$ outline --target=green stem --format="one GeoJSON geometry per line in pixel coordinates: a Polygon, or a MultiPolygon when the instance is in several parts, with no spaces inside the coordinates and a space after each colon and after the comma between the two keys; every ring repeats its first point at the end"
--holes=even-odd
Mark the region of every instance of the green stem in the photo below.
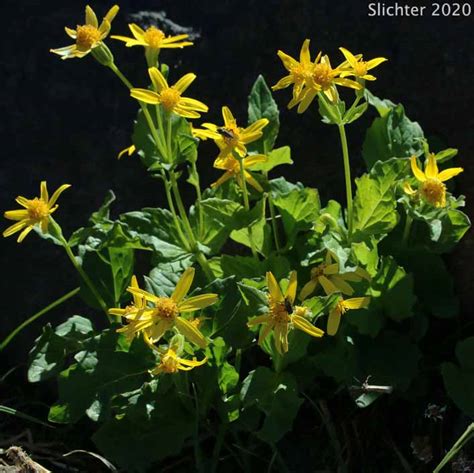
{"type": "Polygon", "coordinates": [[[345,132],[344,124],[340,123],[339,122],[338,127],[340,136],[343,158],[344,167],[345,183],[346,190],[347,208],[347,214],[348,230],[350,236],[352,229],[353,216],[352,189],[351,172],[350,165],[348,149],[346,133],[345,132]]]}
{"type": "Polygon", "coordinates": [[[62,303],[76,295],[80,291],[80,287],[78,287],[73,290],[69,292],[61,297],[57,299],[47,306],[39,311],[16,327],[0,344],[0,351],[6,348],[13,338],[26,327],[43,315],[62,303]]]}
{"type": "Polygon", "coordinates": [[[181,219],[183,222],[184,227],[190,241],[191,249],[195,253],[197,261],[201,266],[209,281],[214,280],[214,274],[205,255],[199,250],[195,237],[184,206],[174,172],[171,170],[170,176],[171,182],[171,186],[181,219]]]}
{"type": "MultiPolygon", "coordinates": [[[[278,226],[276,220],[276,214],[271,193],[271,190],[268,194],[268,198],[270,214],[271,218],[272,230],[276,251],[279,252],[280,250],[280,243],[279,239],[278,226]]],[[[268,181],[268,172],[264,172],[264,176],[267,181],[268,181]]]]}
{"type": "Polygon", "coordinates": [[[439,473],[444,466],[451,460],[456,456],[463,447],[474,435],[474,423],[471,423],[461,437],[457,440],[453,446],[445,456],[433,472],[434,473],[439,473]]]}
{"type": "Polygon", "coordinates": [[[219,457],[224,441],[228,426],[228,424],[222,423],[219,426],[219,427],[212,455],[212,462],[210,470],[211,473],[215,473],[219,461],[219,457]]]}
{"type": "Polygon", "coordinates": [[[405,225],[402,238],[402,245],[405,246],[407,245],[413,221],[413,218],[409,215],[407,213],[406,218],[405,225]]]}
{"type": "MultiPolygon", "coordinates": [[[[250,207],[248,193],[245,176],[245,172],[243,160],[241,157],[238,157],[240,168],[240,174],[241,184],[243,195],[244,206],[247,212],[250,211],[250,207]]],[[[250,245],[253,257],[258,261],[258,255],[255,246],[253,238],[253,234],[251,226],[249,225],[248,230],[250,245]]]]}
{"type": "Polygon", "coordinates": [[[78,263],[75,256],[66,240],[62,237],[61,242],[71,262],[82,278],[93,294],[102,309],[107,316],[109,316],[106,304],[102,297],[89,277],[83,269],[78,263]]]}
{"type": "Polygon", "coordinates": [[[195,176],[196,182],[194,186],[196,191],[197,201],[196,199],[196,204],[198,216],[198,231],[199,237],[203,237],[204,225],[204,219],[201,204],[202,196],[200,184],[200,178],[198,173],[196,164],[196,160],[191,160],[191,167],[193,175],[195,176]]]}

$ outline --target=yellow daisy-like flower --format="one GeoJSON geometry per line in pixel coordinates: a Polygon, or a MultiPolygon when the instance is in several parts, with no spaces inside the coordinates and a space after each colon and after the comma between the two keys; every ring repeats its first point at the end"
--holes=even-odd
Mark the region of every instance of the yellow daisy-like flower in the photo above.
{"type": "Polygon", "coordinates": [[[297,97],[300,93],[305,84],[305,81],[309,80],[311,76],[313,66],[310,55],[309,48],[310,40],[306,38],[300,50],[299,61],[298,61],[287,54],[280,50],[277,53],[289,74],[278,81],[272,88],[272,90],[278,90],[286,88],[293,84],[293,98],[297,97]]]}
{"type": "MultiPolygon", "coordinates": [[[[223,158],[217,158],[214,163],[214,167],[226,171],[217,181],[211,184],[212,188],[218,187],[231,178],[235,178],[240,186],[242,187],[242,179],[239,161],[231,155],[228,155],[223,158]]],[[[265,162],[268,159],[266,155],[259,154],[255,155],[252,155],[242,159],[242,164],[244,168],[244,176],[246,181],[259,192],[263,192],[263,189],[259,183],[247,169],[259,163],[265,162]]]]}
{"type": "Polygon", "coordinates": [[[62,192],[71,186],[68,184],[64,184],[57,189],[49,199],[46,181],[42,181],[40,185],[40,198],[36,197],[32,199],[28,199],[22,196],[16,197],[16,202],[23,207],[23,209],[7,211],[4,213],[4,217],[18,222],[9,227],[3,232],[3,236],[7,237],[21,231],[17,240],[20,244],[28,234],[33,229],[35,225],[39,224],[43,233],[47,233],[50,216],[58,207],[56,202],[62,192]]]}
{"type": "Polygon", "coordinates": [[[131,96],[142,102],[155,105],[160,104],[168,112],[172,112],[186,118],[198,118],[201,116],[199,112],[208,112],[208,107],[203,103],[194,99],[181,96],[196,78],[196,75],[192,73],[187,74],[177,81],[175,85],[169,86],[164,76],[156,67],[148,68],[149,75],[156,92],[151,90],[138,88],[132,88],[130,92],[131,96]]]}
{"type": "MultiPolygon", "coordinates": [[[[367,72],[376,67],[388,59],[381,57],[366,61],[362,60],[362,55],[358,55],[356,56],[346,49],[342,47],[339,48],[343,54],[346,59],[347,63],[349,67],[347,71],[345,70],[341,73],[341,77],[354,76],[361,79],[372,81],[376,80],[376,77],[367,72]]],[[[345,63],[339,67],[344,70],[345,63]]]]}
{"type": "Polygon", "coordinates": [[[209,123],[205,123],[202,125],[206,130],[200,129],[199,136],[210,138],[214,140],[220,150],[218,158],[224,158],[235,151],[242,158],[247,155],[247,150],[245,145],[258,140],[263,134],[262,129],[269,123],[268,119],[264,118],[258,120],[245,128],[239,127],[231,111],[227,106],[222,106],[222,113],[224,121],[224,126],[219,126],[209,123]]]}
{"type": "Polygon", "coordinates": [[[424,173],[418,166],[417,159],[415,155],[410,158],[412,171],[415,177],[421,184],[419,188],[419,193],[427,202],[436,207],[446,207],[446,187],[444,182],[463,172],[463,168],[459,167],[446,169],[440,172],[439,172],[435,155],[431,152],[428,156],[424,173]]]}
{"type": "Polygon", "coordinates": [[[332,68],[328,55],[323,56],[319,53],[314,63],[310,77],[306,82],[306,85],[298,96],[292,99],[287,107],[291,108],[298,104],[298,113],[303,113],[307,109],[314,99],[319,93],[323,93],[331,102],[335,102],[339,99],[336,85],[347,87],[357,90],[361,90],[363,86],[357,82],[340,76],[343,71],[340,67],[332,68]]]}
{"type": "Polygon", "coordinates": [[[203,349],[207,344],[206,339],[193,322],[184,318],[180,314],[199,310],[214,304],[218,298],[218,294],[204,294],[188,298],[184,298],[191,287],[195,272],[194,268],[188,268],[183,274],[178,282],[174,291],[170,297],[159,297],[132,285],[126,290],[132,294],[152,304],[143,309],[140,300],[135,300],[135,305],[123,310],[114,308],[109,310],[109,314],[122,316],[131,321],[128,325],[117,330],[123,332],[130,338],[139,333],[143,333],[147,341],[154,343],[160,340],[165,333],[175,327],[187,339],[203,349]]]}
{"type": "Polygon", "coordinates": [[[169,348],[168,350],[161,352],[161,357],[159,365],[152,370],[150,370],[150,374],[154,375],[158,375],[163,373],[170,374],[176,374],[179,370],[184,371],[189,371],[198,366],[205,364],[208,360],[207,357],[199,361],[194,358],[190,360],[179,357],[177,353],[173,348],[169,348]]]}
{"type": "Polygon", "coordinates": [[[77,26],[76,30],[66,27],[65,30],[67,35],[76,41],[75,44],[57,49],[51,49],[50,52],[57,54],[63,59],[77,58],[81,58],[85,56],[101,43],[108,35],[110,31],[112,22],[119,10],[119,6],[115,5],[107,12],[99,27],[97,16],[89,5],[87,5],[85,11],[85,24],[77,26]]]}
{"type": "Polygon", "coordinates": [[[267,286],[269,291],[269,312],[264,315],[255,317],[246,324],[250,327],[257,325],[264,324],[260,332],[258,342],[261,345],[269,334],[273,330],[276,350],[281,354],[288,352],[288,334],[291,329],[296,328],[305,332],[314,337],[319,338],[324,335],[324,331],[314,326],[306,317],[309,309],[303,306],[293,306],[296,297],[297,285],[297,276],[296,271],[292,271],[290,275],[289,282],[284,296],[279,285],[271,271],[266,273],[267,286]]]}
{"type": "Polygon", "coordinates": [[[362,268],[357,268],[356,271],[339,274],[339,264],[330,251],[328,251],[324,262],[317,266],[311,269],[311,279],[302,289],[299,296],[301,300],[305,299],[315,291],[320,283],[327,295],[337,292],[350,296],[355,292],[348,282],[359,282],[363,279],[370,279],[370,275],[362,268]]]}
{"type": "Polygon", "coordinates": [[[370,301],[370,297],[359,297],[345,300],[341,298],[336,305],[334,309],[331,310],[328,318],[327,327],[327,334],[331,336],[335,335],[337,332],[340,324],[341,316],[347,312],[348,310],[366,308],[370,301]]]}
{"type": "Polygon", "coordinates": [[[133,36],[133,38],[117,35],[110,36],[111,38],[125,42],[126,47],[141,46],[155,50],[158,50],[166,48],[181,48],[193,45],[193,43],[188,41],[182,41],[187,39],[188,35],[184,34],[166,37],[165,33],[161,30],[154,26],[150,26],[145,30],[133,23],[128,25],[129,28],[133,36]]]}

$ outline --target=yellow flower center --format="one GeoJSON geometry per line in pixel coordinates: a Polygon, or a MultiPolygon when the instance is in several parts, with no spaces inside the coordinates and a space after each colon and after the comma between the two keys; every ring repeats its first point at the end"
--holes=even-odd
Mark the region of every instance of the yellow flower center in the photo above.
{"type": "Polygon", "coordinates": [[[433,179],[428,179],[421,184],[420,192],[424,199],[436,207],[445,207],[446,203],[446,186],[440,180],[432,178],[433,179]]]}
{"type": "Polygon", "coordinates": [[[180,92],[172,87],[170,87],[161,91],[160,95],[161,103],[167,111],[172,111],[180,101],[181,95],[180,97],[180,92]]]}
{"type": "Polygon", "coordinates": [[[318,266],[311,269],[311,279],[316,279],[323,275],[327,265],[323,263],[318,266]]]}
{"type": "Polygon", "coordinates": [[[358,62],[357,62],[354,68],[354,71],[355,75],[360,77],[366,75],[368,71],[367,67],[367,63],[364,61],[360,61],[358,62]]]}
{"type": "Polygon", "coordinates": [[[319,63],[313,66],[312,77],[314,82],[318,85],[324,90],[328,88],[332,83],[332,75],[331,77],[332,69],[328,64],[324,63],[319,63]]]}
{"type": "Polygon", "coordinates": [[[100,41],[101,34],[97,28],[91,25],[81,25],[83,26],[78,25],[76,31],[77,36],[76,37],[76,44],[82,49],[90,49],[96,42],[100,41]]]}
{"type": "Polygon", "coordinates": [[[160,49],[162,42],[166,35],[159,29],[154,26],[150,26],[145,32],[143,36],[144,41],[147,43],[150,48],[156,49],[160,49]]]}
{"type": "Polygon", "coordinates": [[[161,359],[160,366],[163,372],[171,374],[172,373],[176,373],[178,370],[178,360],[176,354],[173,350],[169,349],[166,353],[161,359]]]}
{"type": "Polygon", "coordinates": [[[164,319],[174,319],[179,313],[177,305],[173,299],[166,297],[160,297],[156,303],[155,301],[155,306],[153,314],[153,317],[156,317],[164,319]]]}
{"type": "Polygon", "coordinates": [[[311,70],[306,66],[302,64],[298,64],[291,68],[291,73],[296,83],[300,83],[311,76],[311,70]]]}
{"type": "Polygon", "coordinates": [[[240,139],[240,131],[239,127],[235,124],[232,123],[226,127],[222,127],[218,129],[218,132],[221,136],[226,144],[230,146],[236,146],[240,139]]]}
{"type": "Polygon", "coordinates": [[[46,202],[39,198],[35,198],[28,201],[28,207],[27,209],[30,220],[40,221],[49,215],[50,211],[46,202]]]}
{"type": "Polygon", "coordinates": [[[343,302],[342,300],[338,302],[336,306],[336,311],[338,311],[341,315],[345,313],[347,310],[346,306],[345,308],[344,300],[343,302]]]}
{"type": "Polygon", "coordinates": [[[285,302],[280,302],[274,301],[270,295],[269,298],[269,307],[271,316],[275,323],[286,324],[290,323],[290,318],[285,302]]]}

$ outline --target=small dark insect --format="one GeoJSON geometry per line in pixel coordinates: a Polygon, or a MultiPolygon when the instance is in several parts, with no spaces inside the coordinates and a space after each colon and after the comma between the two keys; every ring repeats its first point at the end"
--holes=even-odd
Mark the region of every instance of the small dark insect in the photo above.
{"type": "Polygon", "coordinates": [[[234,139],[235,137],[234,133],[231,131],[223,127],[219,127],[221,128],[217,128],[217,131],[223,138],[228,139],[234,139]]]}
{"type": "Polygon", "coordinates": [[[285,309],[288,313],[289,314],[293,313],[293,307],[291,303],[287,297],[284,301],[285,309]]]}

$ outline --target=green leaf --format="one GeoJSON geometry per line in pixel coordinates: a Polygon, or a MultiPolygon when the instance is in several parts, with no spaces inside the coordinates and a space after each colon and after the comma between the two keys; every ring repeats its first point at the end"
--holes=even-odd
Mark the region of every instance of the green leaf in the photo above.
{"type": "Polygon", "coordinates": [[[364,91],[364,95],[368,103],[375,108],[376,108],[381,117],[383,117],[389,113],[392,109],[396,107],[396,104],[392,102],[388,99],[380,99],[374,95],[366,88],[364,91]]]}
{"type": "Polygon", "coordinates": [[[105,416],[110,406],[111,399],[115,395],[136,389],[142,385],[147,376],[147,370],[153,367],[156,363],[154,355],[146,344],[140,339],[135,339],[127,352],[119,335],[115,332],[116,328],[105,329],[98,335],[85,341],[81,351],[74,356],[76,362],[61,373],[58,380],[59,384],[59,401],[50,408],[49,421],[59,423],[73,423],[79,420],[86,413],[92,420],[96,421],[105,416]]]}
{"type": "Polygon", "coordinates": [[[255,370],[250,372],[243,382],[240,396],[243,404],[244,409],[251,409],[254,405],[266,415],[263,424],[257,434],[263,440],[271,444],[275,443],[281,439],[285,434],[291,430],[295,418],[303,401],[298,395],[296,382],[291,374],[287,373],[276,373],[264,367],[260,367],[255,370]]]}
{"type": "Polygon", "coordinates": [[[474,398],[472,394],[474,390],[474,336],[459,342],[456,346],[456,356],[458,364],[448,362],[441,364],[441,371],[445,387],[450,397],[459,408],[469,416],[474,416],[474,398]]]}
{"type": "Polygon", "coordinates": [[[454,158],[458,153],[458,149],[453,148],[449,148],[438,152],[435,156],[438,163],[443,163],[448,161],[454,158]]]}
{"type": "Polygon", "coordinates": [[[396,208],[396,185],[404,174],[408,169],[408,160],[395,158],[383,163],[377,162],[369,174],[365,174],[356,180],[357,192],[354,202],[353,231],[353,241],[363,241],[372,236],[381,239],[396,226],[399,218],[396,208]]]}
{"type": "Polygon", "coordinates": [[[263,76],[259,75],[253,86],[248,99],[248,107],[249,125],[260,119],[265,118],[270,121],[263,130],[263,136],[258,140],[248,145],[249,151],[254,151],[265,154],[269,153],[273,148],[278,134],[280,122],[279,121],[279,112],[278,107],[273,98],[272,93],[265,81],[263,76]]]}
{"type": "Polygon", "coordinates": [[[276,197],[273,202],[275,206],[279,209],[287,238],[289,249],[294,244],[296,237],[299,232],[311,229],[319,215],[320,205],[319,195],[317,189],[307,188],[301,189],[294,189],[287,194],[276,197]]]}
{"type": "Polygon", "coordinates": [[[383,109],[386,113],[381,117],[375,119],[371,126],[367,131],[363,145],[362,154],[369,169],[379,160],[385,161],[393,157],[409,157],[413,155],[419,155],[423,153],[424,134],[420,126],[417,122],[413,122],[406,117],[404,109],[402,105],[397,105],[389,110],[383,109]]]}
{"type": "Polygon", "coordinates": [[[28,382],[37,382],[45,380],[57,374],[63,368],[68,354],[76,350],[81,346],[81,342],[91,334],[93,330],[90,320],[77,315],[71,317],[66,321],[53,330],[50,324],[44,325],[42,335],[37,339],[29,355],[28,382]]]}
{"type": "Polygon", "coordinates": [[[116,200],[116,196],[112,190],[109,190],[107,193],[103,203],[99,209],[95,212],[93,212],[89,220],[93,224],[97,224],[101,223],[105,221],[109,221],[110,215],[110,208],[112,203],[116,200]]]}
{"type": "Polygon", "coordinates": [[[293,164],[293,160],[291,158],[291,150],[289,146],[284,146],[279,148],[275,149],[268,153],[267,157],[267,161],[262,163],[258,163],[252,167],[252,171],[262,171],[267,173],[276,167],[281,165],[288,164],[293,164]]]}
{"type": "Polygon", "coordinates": [[[221,265],[224,276],[230,276],[235,275],[238,279],[249,278],[263,277],[267,271],[272,271],[276,278],[280,279],[288,275],[291,269],[289,261],[285,257],[272,255],[264,260],[256,262],[254,257],[248,256],[238,256],[222,255],[221,260],[221,265]]]}
{"type": "Polygon", "coordinates": [[[343,120],[345,124],[349,124],[355,121],[361,117],[366,111],[368,107],[368,103],[364,102],[353,109],[349,109],[344,116],[343,120]]]}

